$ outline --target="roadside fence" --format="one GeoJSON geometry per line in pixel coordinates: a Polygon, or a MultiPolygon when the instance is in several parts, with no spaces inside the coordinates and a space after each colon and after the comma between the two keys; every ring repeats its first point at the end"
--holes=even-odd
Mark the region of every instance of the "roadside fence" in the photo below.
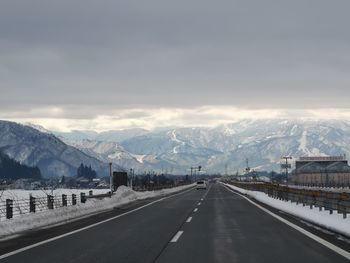
{"type": "Polygon", "coordinates": [[[25,214],[35,213],[59,208],[64,207],[77,205],[78,203],[85,204],[89,198],[98,198],[100,199],[111,196],[110,192],[106,194],[93,195],[93,191],[89,191],[88,195],[82,191],[77,197],[77,194],[73,194],[67,195],[68,194],[63,194],[59,196],[48,195],[45,197],[35,197],[30,195],[28,199],[8,199],[0,204],[0,221],[15,218],[25,214]]]}
{"type": "Polygon", "coordinates": [[[330,214],[333,214],[333,211],[343,215],[344,220],[350,212],[350,193],[342,192],[335,192],[316,190],[305,189],[301,189],[269,183],[238,182],[234,182],[230,181],[229,183],[234,186],[248,190],[255,191],[260,191],[266,193],[270,197],[277,199],[286,201],[290,201],[294,203],[301,204],[304,206],[309,206],[311,210],[314,207],[316,207],[321,211],[323,209],[329,211],[330,214]]]}

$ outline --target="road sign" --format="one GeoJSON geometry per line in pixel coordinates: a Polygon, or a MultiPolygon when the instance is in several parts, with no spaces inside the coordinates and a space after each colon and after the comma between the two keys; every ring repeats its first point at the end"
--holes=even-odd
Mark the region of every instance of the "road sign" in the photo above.
{"type": "Polygon", "coordinates": [[[288,169],[286,168],[291,169],[291,164],[287,163],[289,164],[281,164],[281,168],[284,169],[288,169]]]}

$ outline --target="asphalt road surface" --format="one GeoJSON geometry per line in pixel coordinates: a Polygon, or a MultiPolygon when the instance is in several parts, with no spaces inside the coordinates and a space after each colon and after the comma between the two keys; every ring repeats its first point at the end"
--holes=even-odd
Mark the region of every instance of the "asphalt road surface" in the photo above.
{"type": "Polygon", "coordinates": [[[0,260],[0,262],[33,262],[37,263],[70,262],[80,263],[99,262],[193,262],[240,262],[244,263],[255,262],[299,262],[316,263],[331,262],[350,262],[343,257],[283,223],[253,205],[243,198],[233,193],[219,183],[211,184],[208,190],[191,190],[166,199],[91,228],[58,239],[15,254],[0,260]]]}

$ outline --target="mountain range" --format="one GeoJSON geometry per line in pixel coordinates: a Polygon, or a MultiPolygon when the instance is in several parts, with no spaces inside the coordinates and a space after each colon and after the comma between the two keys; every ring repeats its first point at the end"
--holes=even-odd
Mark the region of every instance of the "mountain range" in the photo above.
{"type": "Polygon", "coordinates": [[[87,155],[95,158],[104,163],[111,161],[126,169],[133,168],[139,173],[153,171],[176,174],[184,174],[189,173],[190,167],[201,165],[207,173],[227,173],[231,174],[242,171],[248,165],[255,170],[280,171],[280,165],[281,157],[286,155],[295,157],[306,156],[349,155],[350,151],[350,122],[337,120],[298,120],[276,119],[265,119],[263,120],[244,120],[211,128],[201,127],[177,128],[165,128],[148,131],[141,129],[134,129],[99,133],[95,132],[75,131],[68,133],[54,133],[65,143],[79,149],[87,155]]]}
{"type": "Polygon", "coordinates": [[[40,126],[30,124],[24,125],[6,121],[0,121],[0,151],[24,165],[38,166],[44,177],[57,176],[74,176],[81,163],[92,167],[100,177],[108,174],[108,163],[112,162],[115,170],[123,170],[135,169],[135,173],[160,172],[174,174],[188,174],[191,167],[202,166],[204,171],[208,173],[225,173],[232,174],[243,171],[247,164],[252,168],[259,171],[280,171],[279,167],[282,156],[288,155],[296,158],[302,156],[350,155],[350,122],[337,120],[305,120],[267,119],[265,120],[244,120],[211,128],[205,127],[193,127],[181,128],[171,127],[152,130],[138,129],[132,129],[116,131],[109,131],[100,133],[92,131],[75,131],[63,133],[49,131],[40,126]]]}

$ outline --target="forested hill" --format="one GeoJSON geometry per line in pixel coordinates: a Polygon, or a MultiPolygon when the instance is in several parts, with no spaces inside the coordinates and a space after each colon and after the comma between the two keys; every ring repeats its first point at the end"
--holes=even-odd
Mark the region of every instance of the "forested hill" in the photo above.
{"type": "Polygon", "coordinates": [[[12,159],[4,153],[0,152],[0,179],[18,179],[22,178],[39,179],[41,178],[41,173],[39,168],[37,167],[28,167],[30,166],[23,165],[16,161],[12,159]]]}

